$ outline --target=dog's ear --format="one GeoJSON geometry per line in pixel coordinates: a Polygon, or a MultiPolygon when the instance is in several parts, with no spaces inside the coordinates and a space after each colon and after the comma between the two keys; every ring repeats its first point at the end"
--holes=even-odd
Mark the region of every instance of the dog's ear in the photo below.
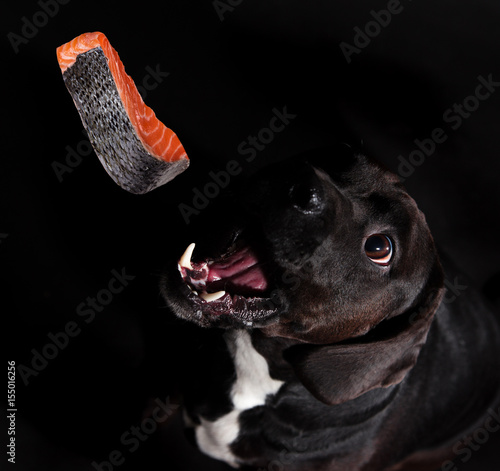
{"type": "Polygon", "coordinates": [[[365,336],[330,345],[295,345],[284,352],[285,359],[292,365],[298,378],[315,397],[325,403],[330,405],[342,403],[353,399],[375,388],[386,387],[399,383],[416,363],[420,351],[427,338],[428,331],[443,294],[443,276],[440,266],[436,266],[432,284],[428,283],[426,293],[419,296],[420,302],[410,311],[381,323],[365,336]]]}

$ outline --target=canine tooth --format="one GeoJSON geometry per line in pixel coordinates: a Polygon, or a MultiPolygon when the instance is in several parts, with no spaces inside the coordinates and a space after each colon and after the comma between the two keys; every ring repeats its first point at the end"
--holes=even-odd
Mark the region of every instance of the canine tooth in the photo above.
{"type": "Polygon", "coordinates": [[[183,267],[187,268],[191,270],[193,269],[191,262],[191,258],[195,247],[195,243],[191,243],[181,257],[179,261],[179,265],[183,267]]]}
{"type": "Polygon", "coordinates": [[[227,293],[224,291],[217,291],[219,292],[211,293],[207,293],[205,292],[198,295],[204,300],[208,302],[210,302],[218,299],[224,296],[227,293]]]}

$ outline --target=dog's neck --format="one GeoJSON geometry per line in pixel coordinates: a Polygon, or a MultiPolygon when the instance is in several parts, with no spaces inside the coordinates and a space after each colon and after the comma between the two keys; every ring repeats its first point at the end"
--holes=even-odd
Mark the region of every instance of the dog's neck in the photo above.
{"type": "MultiPolygon", "coordinates": [[[[399,392],[398,386],[373,390],[347,403],[332,406],[325,404],[314,398],[296,378],[292,367],[283,359],[283,351],[298,342],[293,340],[266,337],[255,330],[249,335],[230,332],[224,334],[233,360],[240,363],[236,365],[237,380],[232,391],[233,402],[236,407],[241,401],[235,392],[246,392],[242,396],[257,397],[252,387],[239,388],[236,385],[247,376],[259,382],[257,392],[261,392],[265,386],[277,386],[268,390],[268,395],[257,403],[248,406],[262,405],[263,407],[247,413],[245,420],[246,425],[242,432],[247,440],[268,450],[271,456],[286,452],[287,456],[298,462],[304,460],[313,459],[317,456],[341,454],[356,447],[356,443],[366,443],[376,439],[376,433],[382,426],[386,411],[399,392]],[[262,428],[262,421],[270,425],[269,430],[280,430],[279,436],[268,436],[267,431],[262,428]],[[260,368],[259,372],[241,371],[243,367],[249,369],[260,368]],[[328,443],[324,442],[325,430],[328,435],[328,443]],[[245,338],[249,340],[243,345],[241,340],[245,338]],[[244,357],[251,361],[239,362],[244,357]],[[245,351],[238,352],[242,347],[245,351]],[[292,409],[295,413],[289,414],[292,409]]],[[[242,444],[242,450],[237,443],[232,447],[244,456],[246,452],[242,444]]]]}
{"type": "MultiPolygon", "coordinates": [[[[399,387],[397,386],[386,388],[381,388],[375,389],[355,399],[342,404],[331,406],[327,405],[316,399],[308,398],[312,404],[317,404],[318,409],[324,409],[330,413],[335,417],[335,422],[340,423],[343,421],[350,424],[361,423],[381,413],[394,399],[397,395],[399,387]],[[362,418],[359,413],[360,410],[363,411],[362,418]]],[[[289,348],[302,343],[299,340],[274,337],[274,338],[267,337],[257,330],[254,330],[251,335],[252,344],[256,351],[266,360],[271,378],[284,382],[289,390],[293,389],[297,389],[303,390],[305,394],[310,394],[304,387],[297,378],[292,367],[284,358],[284,352],[289,348]]]]}
{"type": "Polygon", "coordinates": [[[300,343],[298,340],[279,337],[271,337],[265,336],[260,330],[256,329],[251,332],[252,345],[267,361],[271,377],[286,382],[292,381],[296,379],[290,364],[284,359],[283,352],[289,348],[300,343]]]}

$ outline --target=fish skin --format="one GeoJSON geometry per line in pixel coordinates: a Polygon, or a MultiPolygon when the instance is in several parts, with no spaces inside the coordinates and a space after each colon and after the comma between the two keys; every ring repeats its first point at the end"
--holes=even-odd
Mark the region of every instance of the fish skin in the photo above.
{"type": "Polygon", "coordinates": [[[152,110],[145,105],[132,79],[126,74],[123,66],[116,52],[102,33],[87,33],[78,37],[57,49],[57,55],[65,84],[71,95],[94,148],[103,166],[115,182],[127,191],[137,194],[146,193],[168,182],[188,168],[189,160],[183,147],[175,133],[158,120],[152,110]]]}

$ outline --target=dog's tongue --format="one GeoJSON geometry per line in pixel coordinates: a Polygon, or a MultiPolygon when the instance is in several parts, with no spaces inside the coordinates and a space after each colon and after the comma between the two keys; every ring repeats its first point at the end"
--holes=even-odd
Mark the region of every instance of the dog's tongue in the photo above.
{"type": "Polygon", "coordinates": [[[224,256],[219,259],[196,262],[192,262],[191,258],[196,244],[190,244],[179,260],[178,267],[183,279],[193,292],[199,295],[203,300],[208,301],[223,299],[226,294],[253,297],[263,293],[268,287],[268,280],[254,251],[249,246],[241,246],[229,254],[224,256]]]}
{"type": "Polygon", "coordinates": [[[227,289],[228,285],[236,291],[245,290],[257,291],[261,292],[267,289],[267,280],[259,264],[259,261],[253,251],[248,247],[244,247],[221,260],[210,262],[208,266],[209,270],[207,280],[211,290],[216,289],[227,289]]]}

